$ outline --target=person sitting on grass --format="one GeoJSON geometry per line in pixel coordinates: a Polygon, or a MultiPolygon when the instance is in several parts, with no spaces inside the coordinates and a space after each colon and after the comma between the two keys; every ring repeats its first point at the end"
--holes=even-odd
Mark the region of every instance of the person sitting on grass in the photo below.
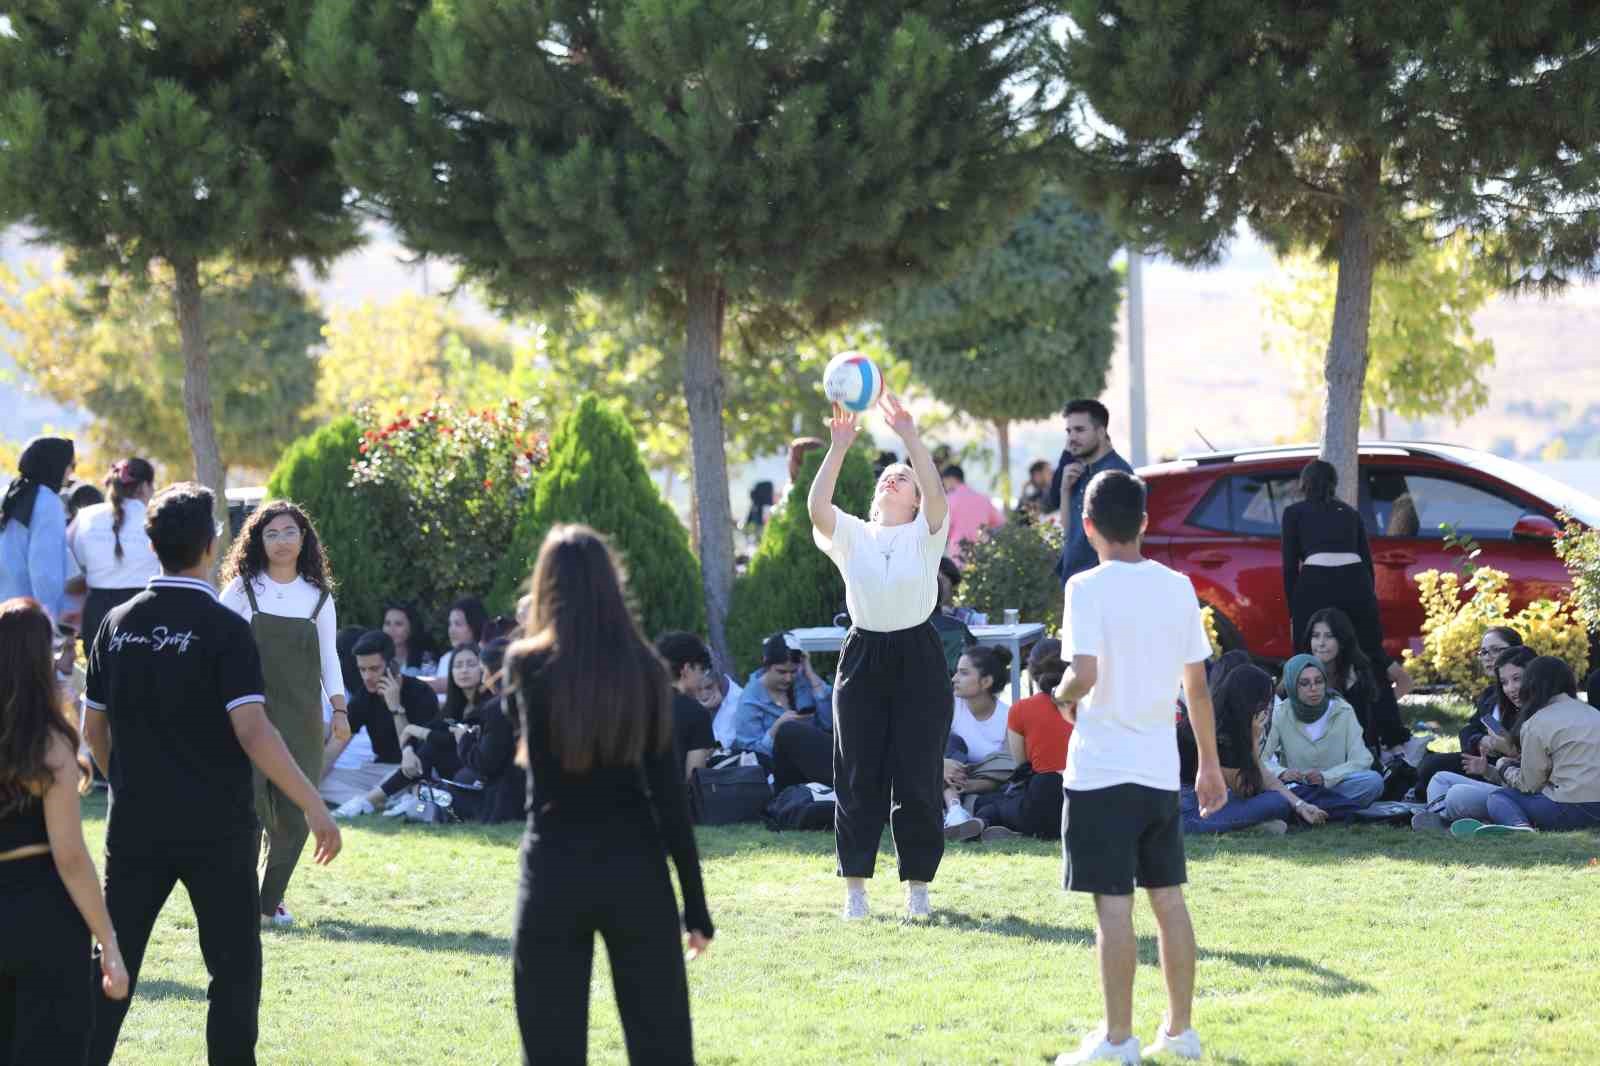
{"type": "MultiPolygon", "coordinates": [[[[430,723],[441,712],[436,697],[425,683],[402,674],[391,639],[382,631],[370,631],[357,640],[352,650],[361,685],[349,702],[347,715],[352,736],[365,732],[373,748],[373,762],[365,766],[330,770],[325,776],[320,789],[326,802],[339,804],[334,816],[346,818],[373,813],[385,796],[380,786],[398,768],[419,756],[413,749],[402,750],[402,738],[406,725],[430,723]]],[[[348,742],[332,738],[324,754],[324,766],[334,766],[348,742]]]]}
{"type": "Polygon", "coordinates": [[[1495,663],[1503,652],[1523,644],[1522,636],[1511,627],[1497,626],[1486,630],[1481,638],[1474,660],[1478,669],[1489,683],[1475,700],[1475,712],[1459,734],[1459,750],[1454,752],[1427,751],[1419,764],[1415,795],[1420,798],[1426,797],[1432,777],[1439,772],[1463,773],[1462,758],[1467,755],[1479,754],[1479,744],[1485,735],[1492,732],[1492,725],[1483,721],[1486,715],[1494,719],[1494,724],[1499,724],[1499,694],[1495,676],[1495,663]]]}
{"type": "Polygon", "coordinates": [[[738,704],[742,696],[742,687],[733,681],[732,677],[719,669],[714,668],[703,677],[695,697],[711,716],[713,733],[717,746],[732,751],[735,747],[738,704]]]}
{"type": "Polygon", "coordinates": [[[1396,730],[1404,728],[1397,719],[1380,729],[1375,717],[1399,712],[1391,701],[1380,701],[1376,676],[1370,661],[1360,647],[1353,623],[1343,611],[1335,607],[1327,607],[1314,612],[1309,619],[1301,650],[1314,656],[1323,667],[1330,688],[1350,704],[1362,726],[1364,740],[1369,748],[1377,748],[1379,733],[1394,735],[1396,730]]]}
{"type": "Polygon", "coordinates": [[[470,722],[492,693],[487,684],[478,646],[473,642],[452,648],[448,655],[451,664],[446,700],[438,716],[425,723],[409,722],[401,729],[402,763],[366,798],[375,807],[386,803],[385,817],[400,817],[407,808],[404,803],[389,803],[397,796],[409,790],[417,783],[437,778],[454,779],[462,768],[451,727],[470,722]]]}
{"type": "Polygon", "coordinates": [[[1330,691],[1324,667],[1309,653],[1293,656],[1285,666],[1281,684],[1287,695],[1276,703],[1262,754],[1266,766],[1283,782],[1291,785],[1296,796],[1332,813],[1348,813],[1368,807],[1382,794],[1383,777],[1372,768],[1372,755],[1365,745],[1360,723],[1349,703],[1330,691]]]}
{"type": "Polygon", "coordinates": [[[1600,711],[1577,699],[1576,677],[1570,666],[1555,656],[1539,656],[1527,665],[1521,683],[1521,710],[1513,731],[1520,746],[1520,761],[1502,755],[1488,767],[1488,777],[1504,786],[1489,794],[1486,804],[1489,823],[1517,830],[1571,831],[1600,829],[1600,711]]]}
{"type": "MultiPolygon", "coordinates": [[[[972,647],[961,655],[953,678],[954,710],[944,764],[945,837],[949,840],[966,840],[983,835],[987,825],[966,808],[963,798],[993,792],[1010,779],[1018,766],[1007,744],[1009,702],[1000,696],[1009,680],[1010,652],[1003,648],[972,647]]],[[[1010,830],[989,835],[991,839],[1016,835],[1010,830]]]]}
{"type": "Polygon", "coordinates": [[[1482,821],[1488,818],[1487,799],[1500,785],[1487,779],[1490,759],[1517,756],[1518,750],[1514,739],[1514,729],[1519,719],[1525,668],[1537,657],[1533,649],[1517,644],[1502,651],[1493,665],[1493,711],[1479,714],[1463,733],[1462,740],[1468,744],[1459,757],[1460,771],[1438,770],[1432,774],[1424,792],[1428,807],[1412,817],[1412,828],[1446,830],[1455,821],[1465,819],[1482,821]]]}
{"type": "MultiPolygon", "coordinates": [[[[1179,797],[1185,834],[1218,834],[1254,827],[1276,834],[1286,833],[1290,819],[1296,817],[1308,824],[1322,824],[1328,815],[1320,808],[1297,797],[1260,758],[1260,746],[1272,711],[1274,682],[1268,673],[1252,665],[1240,665],[1229,670],[1211,689],[1215,716],[1217,753],[1227,787],[1227,803],[1219,810],[1203,816],[1193,785],[1193,769],[1184,778],[1179,797]]],[[[1192,727],[1185,718],[1178,724],[1179,761],[1185,768],[1197,766],[1198,758],[1192,727]]]]}
{"type": "Polygon", "coordinates": [[[1011,705],[1006,717],[1006,747],[1018,767],[1011,781],[1000,792],[978,795],[973,814],[984,822],[984,839],[995,840],[1019,834],[1047,839],[1059,836],[1065,763],[1073,725],[1062,717],[1051,695],[1066,671],[1060,639],[1048,638],[1034,644],[1026,668],[1038,692],[1011,705]]]}
{"type": "Polygon", "coordinates": [[[395,650],[391,657],[397,660],[402,674],[409,677],[430,676],[435,668],[430,645],[421,622],[421,616],[413,604],[401,601],[391,601],[385,605],[381,629],[391,640],[395,650]]]}
{"type": "MultiPolygon", "coordinates": [[[[483,638],[482,634],[489,619],[487,611],[481,600],[475,596],[462,596],[451,603],[446,613],[446,629],[448,644],[451,649],[467,644],[476,645],[493,638],[483,638]]],[[[448,693],[452,652],[446,653],[437,663],[435,676],[425,681],[440,697],[441,705],[448,693]]]]}
{"type": "MultiPolygon", "coordinates": [[[[502,639],[483,645],[480,650],[485,698],[459,720],[447,726],[449,743],[454,747],[458,768],[450,776],[456,781],[481,784],[483,792],[477,820],[486,823],[519,821],[525,816],[526,775],[514,762],[518,739],[514,717],[506,713],[501,694],[503,684],[502,669],[510,642],[502,639]]],[[[429,739],[437,744],[441,735],[437,732],[429,739]]]]}
{"type": "Polygon", "coordinates": [[[702,685],[712,671],[710,648],[695,634],[680,631],[665,633],[656,639],[656,651],[667,664],[669,678],[673,687],[672,712],[675,750],[682,763],[684,782],[689,782],[693,772],[706,766],[716,742],[712,729],[712,716],[698,698],[702,685]]]}
{"type": "Polygon", "coordinates": [[[769,637],[763,646],[763,666],[752,674],[742,692],[736,720],[735,750],[755,753],[772,774],[776,791],[793,784],[818,783],[833,785],[833,728],[831,687],[817,675],[804,651],[789,646],[782,634],[769,637]]]}

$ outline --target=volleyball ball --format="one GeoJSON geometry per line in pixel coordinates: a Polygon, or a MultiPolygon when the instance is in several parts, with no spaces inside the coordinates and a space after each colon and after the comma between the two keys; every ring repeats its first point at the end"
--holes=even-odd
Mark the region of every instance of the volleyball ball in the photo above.
{"type": "Polygon", "coordinates": [[[824,372],[823,387],[828,400],[854,412],[863,412],[874,406],[882,395],[884,382],[880,369],[865,355],[854,351],[847,351],[838,354],[830,361],[824,372]]]}

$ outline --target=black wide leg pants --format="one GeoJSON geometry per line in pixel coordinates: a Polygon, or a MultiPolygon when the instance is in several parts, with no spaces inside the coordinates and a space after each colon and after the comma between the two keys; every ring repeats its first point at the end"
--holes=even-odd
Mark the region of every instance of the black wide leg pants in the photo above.
{"type": "Polygon", "coordinates": [[[840,876],[872,877],[885,821],[890,822],[902,881],[932,882],[944,851],[943,755],[953,716],[953,695],[942,644],[932,625],[885,633],[851,628],[842,647],[834,691],[834,785],[836,793],[836,848],[840,876]]]}

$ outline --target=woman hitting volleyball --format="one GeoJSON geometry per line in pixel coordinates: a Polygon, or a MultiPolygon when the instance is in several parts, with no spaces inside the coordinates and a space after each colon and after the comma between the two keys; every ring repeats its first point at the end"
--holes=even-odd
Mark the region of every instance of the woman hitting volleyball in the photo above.
{"type": "Polygon", "coordinates": [[[816,544],[830,556],[844,578],[851,627],[842,646],[834,693],[837,868],[847,884],[846,920],[868,915],[865,879],[872,877],[885,819],[890,820],[902,881],[908,882],[907,915],[915,920],[930,916],[928,888],[943,855],[943,753],[953,714],[953,700],[941,640],[928,621],[936,606],[938,570],[948,536],[947,505],[939,473],[910,416],[893,395],[885,392],[877,405],[905,446],[912,465],[893,464],[881,472],[868,521],[843,512],[831,502],[844,456],[858,434],[857,415],[836,403],[830,423],[831,444],[810,491],[808,503],[816,544]]]}

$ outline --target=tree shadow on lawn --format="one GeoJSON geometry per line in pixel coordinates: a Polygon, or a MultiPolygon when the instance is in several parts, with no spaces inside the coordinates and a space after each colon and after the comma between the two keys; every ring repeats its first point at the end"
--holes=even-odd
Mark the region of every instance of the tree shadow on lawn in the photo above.
{"type": "Polygon", "coordinates": [[[200,1002],[206,1002],[207,994],[204,987],[166,979],[145,979],[141,977],[134,994],[136,999],[141,1001],[154,1000],[174,1000],[200,1002]]]}
{"type": "Polygon", "coordinates": [[[432,952],[458,953],[506,958],[512,955],[512,943],[508,938],[476,931],[445,930],[386,925],[333,918],[264,932],[263,939],[278,938],[307,938],[340,942],[373,943],[432,952]]]}
{"type": "MultiPolygon", "coordinates": [[[[1308,978],[1306,991],[1321,996],[1334,997],[1374,992],[1372,986],[1299,956],[1278,952],[1261,952],[1209,949],[1202,945],[1198,951],[1198,959],[1225,962],[1242,968],[1257,971],[1273,969],[1298,971],[1308,978]]],[[[979,919],[946,909],[938,914],[934,925],[990,934],[1090,948],[1095,946],[1095,930],[1085,926],[1048,924],[1014,916],[997,919],[979,919]]],[[[1138,962],[1148,966],[1159,966],[1159,950],[1156,938],[1150,935],[1138,936],[1138,962]]]]}

